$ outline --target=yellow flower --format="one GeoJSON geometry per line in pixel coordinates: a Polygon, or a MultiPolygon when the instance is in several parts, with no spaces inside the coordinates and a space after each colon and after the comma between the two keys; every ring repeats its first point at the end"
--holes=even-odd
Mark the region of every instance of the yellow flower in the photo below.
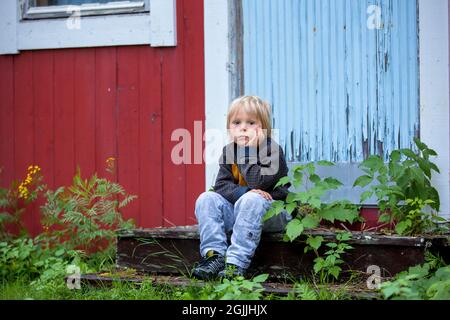
{"type": "Polygon", "coordinates": [[[28,189],[25,187],[20,188],[19,186],[20,190],[19,188],[19,198],[27,199],[29,194],[28,189]]]}
{"type": "Polygon", "coordinates": [[[33,165],[35,166],[31,165],[28,167],[28,171],[33,174],[40,171],[41,170],[39,166],[35,165],[33,165]]]}

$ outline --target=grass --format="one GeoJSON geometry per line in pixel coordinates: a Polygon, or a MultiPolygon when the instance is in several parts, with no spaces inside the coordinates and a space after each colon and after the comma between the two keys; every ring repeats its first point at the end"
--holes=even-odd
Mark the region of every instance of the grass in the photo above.
{"type": "Polygon", "coordinates": [[[22,300],[26,299],[43,300],[213,300],[217,299],[240,300],[245,299],[268,300],[336,300],[349,299],[348,289],[334,288],[328,284],[318,284],[310,279],[295,279],[286,275],[282,282],[293,289],[289,295],[284,295],[264,292],[263,284],[267,279],[267,275],[260,275],[250,279],[235,279],[230,282],[215,282],[199,283],[195,280],[183,282],[176,286],[163,283],[170,279],[158,278],[158,283],[154,282],[154,278],[138,275],[134,269],[116,270],[115,253],[113,249],[96,253],[89,256],[74,250],[70,251],[53,248],[49,251],[44,251],[27,241],[16,241],[1,247],[3,251],[0,261],[0,300],[22,300]],[[95,285],[82,281],[80,289],[69,289],[66,283],[65,276],[76,271],[71,267],[76,267],[83,274],[95,273],[113,280],[95,285]],[[120,281],[127,278],[140,279],[141,283],[126,281],[120,281]]]}
{"type": "Polygon", "coordinates": [[[144,282],[140,285],[124,282],[113,282],[111,286],[96,286],[82,285],[80,289],[69,289],[64,282],[58,283],[53,283],[40,288],[32,285],[28,282],[22,280],[18,280],[13,282],[3,282],[0,286],[0,300],[26,300],[30,299],[37,300],[173,300],[177,299],[176,288],[172,288],[167,286],[154,286],[149,282],[144,282]]]}
{"type": "MultiPolygon", "coordinates": [[[[219,283],[211,282],[201,287],[193,285],[184,287],[180,287],[153,283],[149,280],[145,280],[140,284],[118,281],[114,281],[109,285],[101,285],[95,286],[83,283],[80,289],[69,289],[63,279],[50,282],[44,285],[39,285],[33,284],[25,279],[18,279],[18,280],[6,282],[0,282],[0,300],[110,300],[208,300],[212,297],[217,297],[217,290],[219,283]]],[[[271,293],[271,294],[262,294],[261,299],[266,300],[344,300],[351,298],[345,290],[332,290],[323,286],[318,287],[306,281],[294,284],[294,289],[286,296],[271,293]]],[[[239,299],[239,295],[235,298],[239,299]]]]}

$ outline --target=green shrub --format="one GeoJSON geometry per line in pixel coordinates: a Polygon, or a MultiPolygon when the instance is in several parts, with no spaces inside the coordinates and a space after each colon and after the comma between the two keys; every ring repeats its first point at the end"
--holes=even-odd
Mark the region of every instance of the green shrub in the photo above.
{"type": "Polygon", "coordinates": [[[34,239],[24,237],[5,242],[0,242],[0,267],[1,279],[7,281],[15,279],[26,279],[31,281],[42,276],[46,277],[47,279],[51,278],[49,273],[58,269],[65,271],[65,267],[69,262],[70,253],[61,248],[52,250],[43,245],[34,239]]]}
{"type": "Polygon", "coordinates": [[[380,289],[384,299],[401,300],[450,300],[450,266],[446,266],[441,263],[427,262],[424,264],[411,267],[407,271],[399,273],[394,280],[385,282],[381,284],[380,289]]]}
{"type": "Polygon", "coordinates": [[[131,229],[134,225],[132,220],[124,220],[119,210],[133,200],[136,196],[127,195],[123,187],[104,178],[98,178],[96,174],[88,179],[82,179],[79,168],[70,187],[61,187],[54,191],[49,190],[45,193],[47,201],[41,208],[43,218],[42,222],[46,231],[45,236],[51,245],[61,245],[68,250],[76,250],[80,249],[88,253],[98,250],[113,250],[116,239],[116,230],[121,229],[131,229]]]}
{"type": "Polygon", "coordinates": [[[214,291],[209,295],[209,299],[214,300],[259,300],[262,298],[262,294],[264,290],[262,283],[266,281],[268,277],[268,274],[262,274],[257,276],[252,279],[246,279],[241,276],[236,277],[232,280],[224,279],[223,283],[219,284],[214,287],[214,291]]]}
{"type": "Polygon", "coordinates": [[[32,239],[26,238],[20,238],[10,241],[12,242],[0,242],[0,272],[2,280],[9,280],[17,278],[21,278],[34,279],[41,272],[37,263],[42,257],[42,252],[38,246],[36,246],[32,239]]]}
{"type": "MultiPolygon", "coordinates": [[[[285,177],[281,179],[274,188],[291,183],[297,188],[303,184],[305,177],[313,186],[302,191],[289,193],[285,201],[274,201],[271,207],[264,217],[265,221],[285,210],[290,214],[293,215],[293,219],[287,224],[286,229],[285,240],[293,241],[304,233],[304,231],[319,227],[321,223],[325,221],[329,223],[342,222],[352,223],[361,219],[359,216],[359,208],[346,200],[340,200],[329,203],[324,203],[321,199],[327,192],[338,189],[342,184],[339,180],[329,177],[322,179],[315,172],[316,169],[314,163],[310,163],[303,165],[298,165],[293,168],[293,177],[285,177]]],[[[351,233],[336,233],[337,242],[331,242],[324,244],[329,248],[322,257],[319,250],[324,242],[323,237],[307,235],[305,243],[306,243],[305,252],[311,250],[315,253],[316,257],[314,261],[314,273],[319,274],[321,282],[327,282],[333,277],[337,280],[342,270],[340,266],[344,261],[341,259],[346,250],[353,248],[344,242],[351,238],[351,233]]],[[[327,166],[333,166],[333,163],[326,161],[319,161],[316,165],[327,166]]]]}
{"type": "Polygon", "coordinates": [[[369,189],[361,194],[361,204],[373,195],[377,198],[378,207],[383,214],[379,217],[380,222],[388,224],[396,223],[395,231],[402,235],[415,235],[430,232],[434,233],[443,231],[441,227],[436,224],[445,220],[437,215],[440,205],[439,195],[436,189],[431,184],[432,171],[439,172],[438,167],[429,158],[437,155],[435,151],[428,148],[426,144],[415,138],[415,143],[418,149],[417,154],[410,149],[395,150],[391,152],[388,163],[384,163],[383,159],[379,156],[371,156],[360,164],[360,168],[366,173],[355,180],[354,186],[365,187],[372,183],[369,189]]]}
{"type": "MultiPolygon", "coordinates": [[[[264,221],[269,219],[285,210],[294,217],[286,227],[286,239],[292,241],[299,237],[305,230],[317,228],[323,220],[333,223],[337,221],[352,223],[359,219],[359,211],[358,207],[345,200],[334,201],[330,203],[324,203],[321,199],[327,192],[338,189],[342,184],[339,180],[329,177],[322,179],[315,173],[315,167],[314,163],[309,163],[304,165],[298,165],[293,168],[293,177],[287,176],[282,178],[274,187],[274,189],[281,185],[291,184],[298,189],[304,182],[305,177],[313,186],[309,188],[305,188],[305,191],[293,192],[289,192],[285,201],[278,200],[273,202],[271,207],[264,217],[264,221]]],[[[326,161],[319,161],[316,165],[327,166],[333,166],[333,163],[326,161]]]]}
{"type": "Polygon", "coordinates": [[[322,284],[330,281],[332,277],[337,280],[338,280],[342,270],[341,265],[344,263],[343,256],[347,251],[354,248],[345,242],[352,238],[352,234],[350,232],[336,231],[336,242],[328,241],[330,242],[325,243],[327,250],[323,255],[319,253],[319,248],[321,247],[324,240],[322,236],[311,236],[309,235],[306,241],[306,246],[304,250],[305,253],[311,250],[315,253],[316,257],[314,260],[314,264],[313,268],[315,274],[319,274],[319,279],[322,284]]]}

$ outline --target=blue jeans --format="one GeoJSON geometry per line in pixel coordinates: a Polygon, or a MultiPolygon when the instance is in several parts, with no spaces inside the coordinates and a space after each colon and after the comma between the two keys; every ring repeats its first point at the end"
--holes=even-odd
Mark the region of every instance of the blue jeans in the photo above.
{"type": "Polygon", "coordinates": [[[283,231],[286,225],[292,217],[285,211],[263,223],[262,219],[274,200],[268,200],[254,192],[248,192],[239,198],[234,205],[217,193],[212,191],[208,191],[201,194],[197,199],[195,206],[195,214],[199,223],[200,241],[200,252],[203,257],[209,250],[213,250],[221,254],[226,256],[226,262],[233,264],[245,269],[249,267],[251,260],[260,241],[262,231],[269,232],[276,232],[283,231]],[[227,233],[232,232],[230,246],[228,246],[227,239],[227,233]]]}

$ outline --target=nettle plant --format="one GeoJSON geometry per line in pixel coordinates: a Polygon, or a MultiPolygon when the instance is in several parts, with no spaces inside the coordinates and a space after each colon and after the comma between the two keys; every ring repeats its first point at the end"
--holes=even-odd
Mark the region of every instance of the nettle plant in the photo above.
{"type": "MultiPolygon", "coordinates": [[[[264,222],[286,210],[293,218],[288,224],[286,228],[286,236],[288,240],[292,241],[301,235],[304,231],[316,228],[320,225],[322,221],[327,221],[331,223],[340,222],[354,223],[359,217],[359,211],[357,206],[352,204],[347,200],[339,200],[326,203],[321,200],[324,195],[329,191],[338,189],[343,184],[338,180],[331,177],[321,178],[315,173],[316,170],[314,162],[306,164],[292,167],[293,177],[287,176],[282,178],[273,188],[291,183],[297,189],[304,184],[305,178],[312,186],[303,191],[293,192],[289,192],[285,201],[278,200],[273,202],[271,207],[265,215],[264,222]]],[[[325,166],[333,166],[333,162],[323,161],[319,161],[316,165],[325,166]]]]}
{"type": "Polygon", "coordinates": [[[397,274],[394,279],[381,283],[380,290],[384,299],[401,300],[450,300],[450,266],[446,265],[444,259],[439,256],[435,256],[428,252],[425,257],[426,262],[422,265],[417,265],[409,268],[408,271],[404,271],[397,274]]]}
{"type": "Polygon", "coordinates": [[[261,274],[249,280],[241,276],[239,276],[231,280],[223,279],[223,283],[216,285],[212,294],[210,294],[208,298],[211,300],[217,299],[224,300],[260,300],[264,291],[264,287],[262,285],[268,278],[269,274],[261,274]]]}
{"type": "MultiPolygon", "coordinates": [[[[321,178],[316,173],[316,168],[314,163],[299,165],[292,167],[293,177],[288,176],[284,177],[273,188],[290,183],[297,189],[303,185],[312,185],[301,191],[289,193],[285,201],[278,200],[273,202],[271,207],[265,215],[264,222],[286,210],[293,218],[286,227],[285,241],[293,241],[303,234],[305,231],[317,228],[324,222],[331,223],[339,222],[346,223],[352,223],[360,219],[359,214],[359,208],[347,200],[339,200],[326,203],[322,201],[323,196],[329,191],[338,189],[343,184],[338,180],[331,177],[321,178]]],[[[344,242],[351,238],[350,232],[343,235],[338,233],[336,238],[337,242],[329,242],[324,245],[328,248],[323,258],[319,253],[319,248],[325,243],[323,237],[306,234],[306,243],[305,252],[312,250],[316,255],[314,270],[316,274],[319,273],[321,280],[326,281],[331,276],[337,279],[341,271],[339,265],[343,263],[341,255],[347,250],[352,248],[344,242]]],[[[334,163],[326,161],[319,161],[315,165],[324,166],[334,166],[334,163]]]]}
{"type": "Polygon", "coordinates": [[[437,215],[440,206],[439,193],[431,184],[432,171],[439,173],[438,167],[430,160],[430,156],[437,156],[436,152],[415,137],[414,141],[418,149],[417,153],[410,149],[395,150],[391,152],[388,164],[379,156],[371,156],[360,164],[360,168],[366,173],[355,180],[354,186],[365,187],[369,186],[369,190],[362,193],[360,199],[361,204],[375,194],[381,214],[378,221],[387,225],[395,225],[395,232],[401,235],[415,235],[430,232],[444,231],[443,227],[438,227],[437,223],[446,220],[437,215]]]}
{"type": "Polygon", "coordinates": [[[322,255],[318,251],[324,241],[323,236],[308,236],[306,243],[307,244],[304,250],[305,253],[311,250],[315,253],[316,257],[314,261],[314,272],[319,275],[319,279],[321,283],[328,282],[332,276],[337,280],[339,277],[342,270],[341,266],[344,262],[341,256],[354,247],[345,242],[352,238],[351,232],[343,231],[336,231],[336,242],[330,241],[325,244],[328,250],[322,255]]]}

